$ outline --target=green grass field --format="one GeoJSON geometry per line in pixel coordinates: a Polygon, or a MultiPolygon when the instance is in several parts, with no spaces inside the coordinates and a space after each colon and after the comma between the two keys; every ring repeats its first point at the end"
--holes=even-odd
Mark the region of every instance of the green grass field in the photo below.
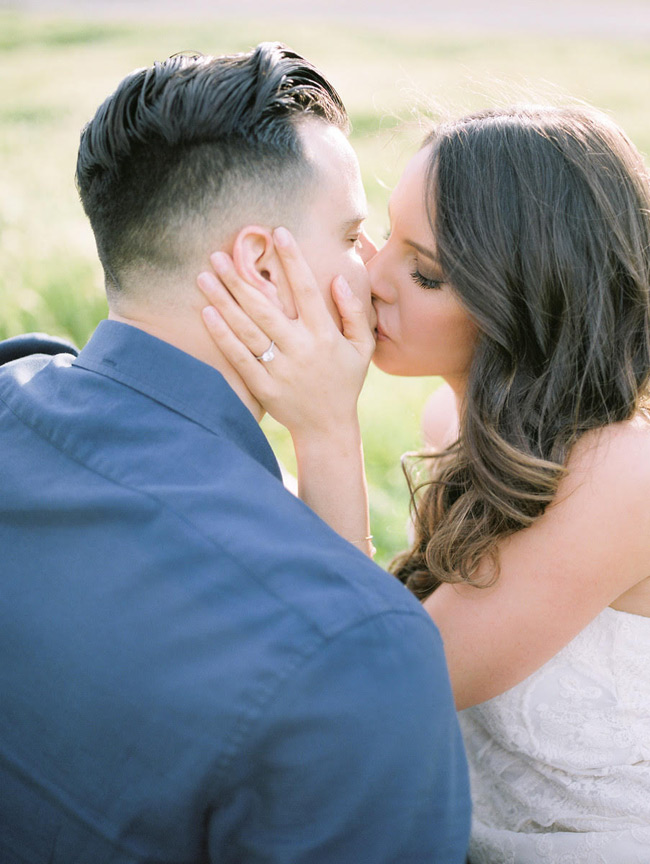
{"type": "MultiPolygon", "coordinates": [[[[301,25],[295,22],[235,21],[201,23],[107,22],[29,16],[0,10],[0,338],[34,329],[67,336],[82,345],[106,309],[93,239],[79,203],[73,181],[79,130],[128,71],[181,50],[221,53],[247,49],[261,40],[282,40],[311,59],[331,78],[348,106],[353,122],[352,141],[360,157],[370,207],[369,232],[377,239],[386,230],[386,205],[390,190],[433,116],[522,100],[547,101],[576,96],[610,112],[645,154],[650,153],[650,46],[639,42],[523,37],[465,37],[433,31],[399,31],[328,23],[301,25]]],[[[426,395],[438,385],[436,379],[391,379],[372,369],[362,397],[361,410],[371,497],[373,529],[382,564],[406,543],[407,495],[399,461],[400,453],[419,446],[419,414],[426,395]]],[[[288,437],[273,423],[265,420],[265,428],[280,458],[291,468],[293,461],[288,437]]]]}

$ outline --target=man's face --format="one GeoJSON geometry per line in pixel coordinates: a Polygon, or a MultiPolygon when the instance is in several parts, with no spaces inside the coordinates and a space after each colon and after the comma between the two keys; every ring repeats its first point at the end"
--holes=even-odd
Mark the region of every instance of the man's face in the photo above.
{"type": "Polygon", "coordinates": [[[340,325],[340,317],[331,296],[331,285],[334,277],[340,274],[345,277],[353,293],[363,302],[369,321],[374,322],[369,281],[359,242],[363,222],[367,214],[367,204],[356,155],[344,134],[337,128],[319,120],[308,120],[301,125],[300,132],[307,158],[315,168],[316,175],[300,222],[295,229],[295,237],[323,294],[327,306],[336,322],[340,325]]]}

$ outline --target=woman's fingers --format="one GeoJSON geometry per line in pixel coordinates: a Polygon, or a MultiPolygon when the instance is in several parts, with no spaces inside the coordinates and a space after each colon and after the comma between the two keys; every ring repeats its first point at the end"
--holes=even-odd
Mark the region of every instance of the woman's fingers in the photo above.
{"type": "Polygon", "coordinates": [[[197,283],[209,302],[216,308],[222,318],[227,324],[230,332],[238,337],[238,338],[253,356],[260,356],[268,347],[273,337],[267,334],[245,313],[215,276],[208,272],[198,274],[197,283]]]}
{"type": "Polygon", "coordinates": [[[213,306],[208,306],[202,310],[202,318],[209,333],[222,352],[225,357],[241,376],[249,389],[258,399],[263,399],[270,383],[270,376],[266,364],[259,361],[249,349],[231,329],[225,320],[213,306]]]}
{"type": "Polygon", "coordinates": [[[311,270],[291,233],[286,228],[278,227],[273,232],[275,247],[283,267],[293,295],[298,313],[308,328],[317,330],[322,327],[324,322],[333,325],[322,295],[311,270]]]}
{"type": "MultiPolygon", "coordinates": [[[[229,255],[219,251],[209,257],[219,280],[236,302],[230,307],[222,297],[220,301],[226,305],[223,311],[219,305],[220,311],[226,312],[236,306],[244,312],[246,317],[256,325],[273,340],[280,341],[287,332],[289,320],[284,312],[255,286],[251,285],[237,273],[234,264],[229,255]]],[[[230,321],[229,316],[225,315],[226,320],[230,321]]],[[[243,316],[238,319],[244,321],[243,316]]]]}
{"type": "Polygon", "coordinates": [[[368,321],[367,313],[361,301],[353,293],[344,277],[339,275],[334,280],[332,286],[332,296],[339,312],[341,318],[343,335],[357,350],[361,356],[370,360],[375,348],[375,339],[368,321]]]}

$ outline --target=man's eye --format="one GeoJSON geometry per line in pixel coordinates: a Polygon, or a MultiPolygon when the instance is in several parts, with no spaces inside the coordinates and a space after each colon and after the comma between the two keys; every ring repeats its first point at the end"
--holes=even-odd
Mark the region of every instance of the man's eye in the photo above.
{"type": "Polygon", "coordinates": [[[360,234],[356,235],[348,238],[350,243],[353,245],[360,245],[360,234]]]}
{"type": "Polygon", "coordinates": [[[390,237],[391,232],[390,228],[388,228],[384,231],[383,235],[383,239],[386,241],[388,241],[390,237]]]}

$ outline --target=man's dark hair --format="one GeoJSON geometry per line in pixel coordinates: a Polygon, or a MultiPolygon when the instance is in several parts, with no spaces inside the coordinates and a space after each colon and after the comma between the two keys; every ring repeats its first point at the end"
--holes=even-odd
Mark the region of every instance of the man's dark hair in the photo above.
{"type": "Polygon", "coordinates": [[[347,132],[348,120],[342,101],[330,83],[305,59],[278,43],[262,43],[250,52],[219,57],[177,55],[127,76],[82,131],[76,171],[77,188],[94,232],[109,294],[118,290],[123,273],[137,267],[175,268],[184,255],[181,228],[189,223],[200,225],[219,212],[224,220],[247,197],[261,210],[295,203],[311,174],[297,128],[299,120],[315,116],[347,132]]]}

